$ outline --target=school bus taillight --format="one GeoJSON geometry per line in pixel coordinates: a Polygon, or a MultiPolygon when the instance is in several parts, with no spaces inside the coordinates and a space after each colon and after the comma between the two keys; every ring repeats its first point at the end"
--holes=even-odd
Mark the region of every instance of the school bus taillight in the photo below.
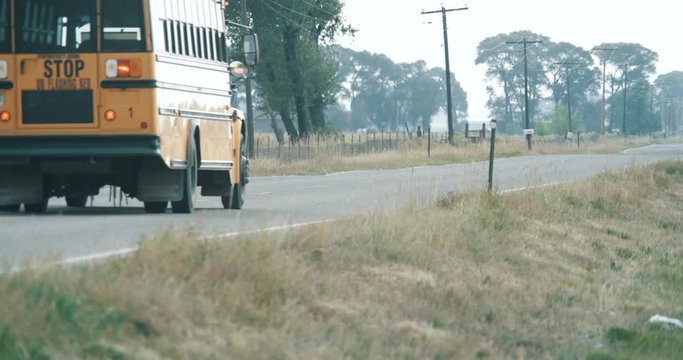
{"type": "Polygon", "coordinates": [[[116,120],[116,112],[113,110],[109,110],[105,112],[104,116],[106,121],[112,121],[116,120]]]}
{"type": "Polygon", "coordinates": [[[5,122],[7,122],[11,121],[11,114],[7,111],[4,111],[0,112],[0,121],[5,122]]]}
{"type": "Polygon", "coordinates": [[[131,73],[130,61],[128,60],[119,60],[117,66],[117,73],[118,77],[124,78],[126,77],[130,77],[131,73]]]}
{"type": "Polygon", "coordinates": [[[138,59],[111,59],[106,61],[105,66],[106,76],[109,78],[137,78],[141,77],[142,73],[142,62],[138,59]]]}
{"type": "Polygon", "coordinates": [[[0,60],[0,79],[7,79],[8,75],[8,64],[6,60],[0,60]]]}

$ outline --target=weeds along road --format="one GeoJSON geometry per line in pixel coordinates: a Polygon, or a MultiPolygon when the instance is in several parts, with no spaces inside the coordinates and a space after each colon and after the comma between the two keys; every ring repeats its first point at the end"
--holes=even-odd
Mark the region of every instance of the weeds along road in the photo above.
{"type": "MultiPolygon", "coordinates": [[[[48,214],[36,215],[0,213],[0,263],[6,267],[16,265],[28,259],[58,258],[67,260],[88,259],[112,253],[133,251],[140,239],[166,231],[186,231],[190,229],[208,237],[338,219],[367,212],[388,210],[403,206],[422,206],[428,204],[440,195],[450,191],[485,190],[488,168],[486,162],[393,170],[359,171],[321,176],[301,176],[252,178],[247,190],[245,209],[240,211],[223,210],[218,198],[199,198],[197,212],[191,216],[170,214],[152,215],[145,214],[141,203],[131,200],[119,207],[110,202],[110,196],[107,190],[95,198],[93,207],[75,210],[67,208],[62,199],[52,199],[48,214]]],[[[579,180],[594,176],[605,171],[634,165],[638,166],[669,159],[683,159],[683,144],[655,145],[628,150],[618,155],[554,155],[521,157],[496,160],[494,183],[499,192],[579,180]]]]}

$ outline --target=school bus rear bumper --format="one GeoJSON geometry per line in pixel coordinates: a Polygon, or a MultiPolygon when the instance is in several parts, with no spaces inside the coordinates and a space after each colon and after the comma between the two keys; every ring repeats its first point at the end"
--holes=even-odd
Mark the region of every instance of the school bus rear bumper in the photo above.
{"type": "Polygon", "coordinates": [[[98,157],[119,156],[160,156],[160,137],[156,135],[107,135],[105,136],[22,136],[0,137],[0,157],[73,157],[94,156],[98,157]]]}

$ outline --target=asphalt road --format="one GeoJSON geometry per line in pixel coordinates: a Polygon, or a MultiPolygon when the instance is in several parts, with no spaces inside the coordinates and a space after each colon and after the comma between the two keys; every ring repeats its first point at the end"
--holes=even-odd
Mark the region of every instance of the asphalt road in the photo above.
{"type": "MultiPolygon", "coordinates": [[[[223,210],[218,198],[199,198],[197,213],[190,215],[176,215],[171,213],[156,215],[145,214],[141,203],[134,200],[113,203],[107,190],[94,199],[93,206],[83,209],[69,209],[62,199],[52,199],[47,214],[39,215],[0,213],[0,263],[5,270],[22,263],[27,259],[40,260],[57,257],[67,262],[84,260],[131,252],[141,239],[166,231],[184,231],[190,228],[207,237],[299,225],[314,222],[326,221],[408,205],[422,206],[445,192],[485,189],[488,169],[487,162],[391,170],[359,171],[320,176],[253,177],[247,188],[245,209],[239,211],[223,210]]],[[[498,191],[517,190],[589,178],[605,171],[634,165],[639,166],[667,159],[683,159],[683,144],[655,145],[626,151],[617,155],[554,155],[521,157],[496,160],[494,185],[498,191]]]]}

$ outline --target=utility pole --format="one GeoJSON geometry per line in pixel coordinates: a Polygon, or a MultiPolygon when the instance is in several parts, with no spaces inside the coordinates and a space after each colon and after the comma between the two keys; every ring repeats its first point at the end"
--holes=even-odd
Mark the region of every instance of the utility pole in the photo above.
{"type": "Polygon", "coordinates": [[[582,63],[576,62],[568,62],[566,61],[561,63],[554,63],[554,65],[558,65],[564,67],[566,72],[566,80],[567,96],[568,118],[568,134],[572,132],[572,121],[571,100],[571,95],[570,90],[571,86],[570,81],[570,76],[569,66],[572,65],[577,66],[582,63]]]}
{"type": "Polygon", "coordinates": [[[522,41],[516,41],[518,42],[510,41],[505,43],[510,44],[516,45],[522,43],[524,51],[524,79],[525,101],[525,127],[526,137],[528,145],[528,149],[531,150],[532,148],[532,134],[527,132],[532,128],[530,127],[529,108],[528,83],[528,68],[527,45],[530,44],[541,43],[544,41],[527,41],[525,36],[522,41]]]}
{"type": "MultiPolygon", "coordinates": [[[[663,135],[666,139],[668,132],[668,131],[665,120],[665,89],[664,87],[660,87],[661,95],[660,93],[661,98],[660,103],[660,108],[661,124],[663,135]]],[[[666,91],[667,94],[669,90],[667,86],[666,91]]]]}
{"type": "MultiPolygon", "coordinates": [[[[602,106],[601,113],[602,117],[601,122],[601,134],[604,135],[605,133],[606,111],[606,70],[607,60],[603,57],[601,57],[601,62],[603,67],[602,76],[603,74],[602,91],[602,106]]],[[[598,51],[615,51],[617,48],[602,48],[596,47],[591,50],[598,51]]]]}
{"type": "Polygon", "coordinates": [[[628,64],[624,64],[622,65],[623,69],[623,102],[624,100],[623,107],[623,122],[622,127],[623,135],[626,139],[627,136],[626,133],[626,125],[627,95],[627,74],[629,66],[628,64]]]}
{"type": "MultiPolygon", "coordinates": [[[[248,158],[254,158],[254,130],[253,107],[252,92],[251,71],[248,71],[244,80],[245,85],[246,101],[247,140],[248,158]]],[[[247,0],[240,0],[242,7],[242,22],[244,27],[249,27],[247,0]]],[[[247,34],[247,28],[244,28],[243,34],[247,34]]]]}
{"type": "Polygon", "coordinates": [[[453,116],[452,90],[450,65],[449,48],[448,33],[447,18],[446,14],[450,12],[468,10],[468,7],[446,9],[442,4],[441,10],[429,11],[422,11],[421,14],[423,15],[441,13],[442,15],[444,41],[446,72],[447,100],[448,133],[448,140],[450,145],[453,145],[453,135],[454,131],[453,116]]]}

